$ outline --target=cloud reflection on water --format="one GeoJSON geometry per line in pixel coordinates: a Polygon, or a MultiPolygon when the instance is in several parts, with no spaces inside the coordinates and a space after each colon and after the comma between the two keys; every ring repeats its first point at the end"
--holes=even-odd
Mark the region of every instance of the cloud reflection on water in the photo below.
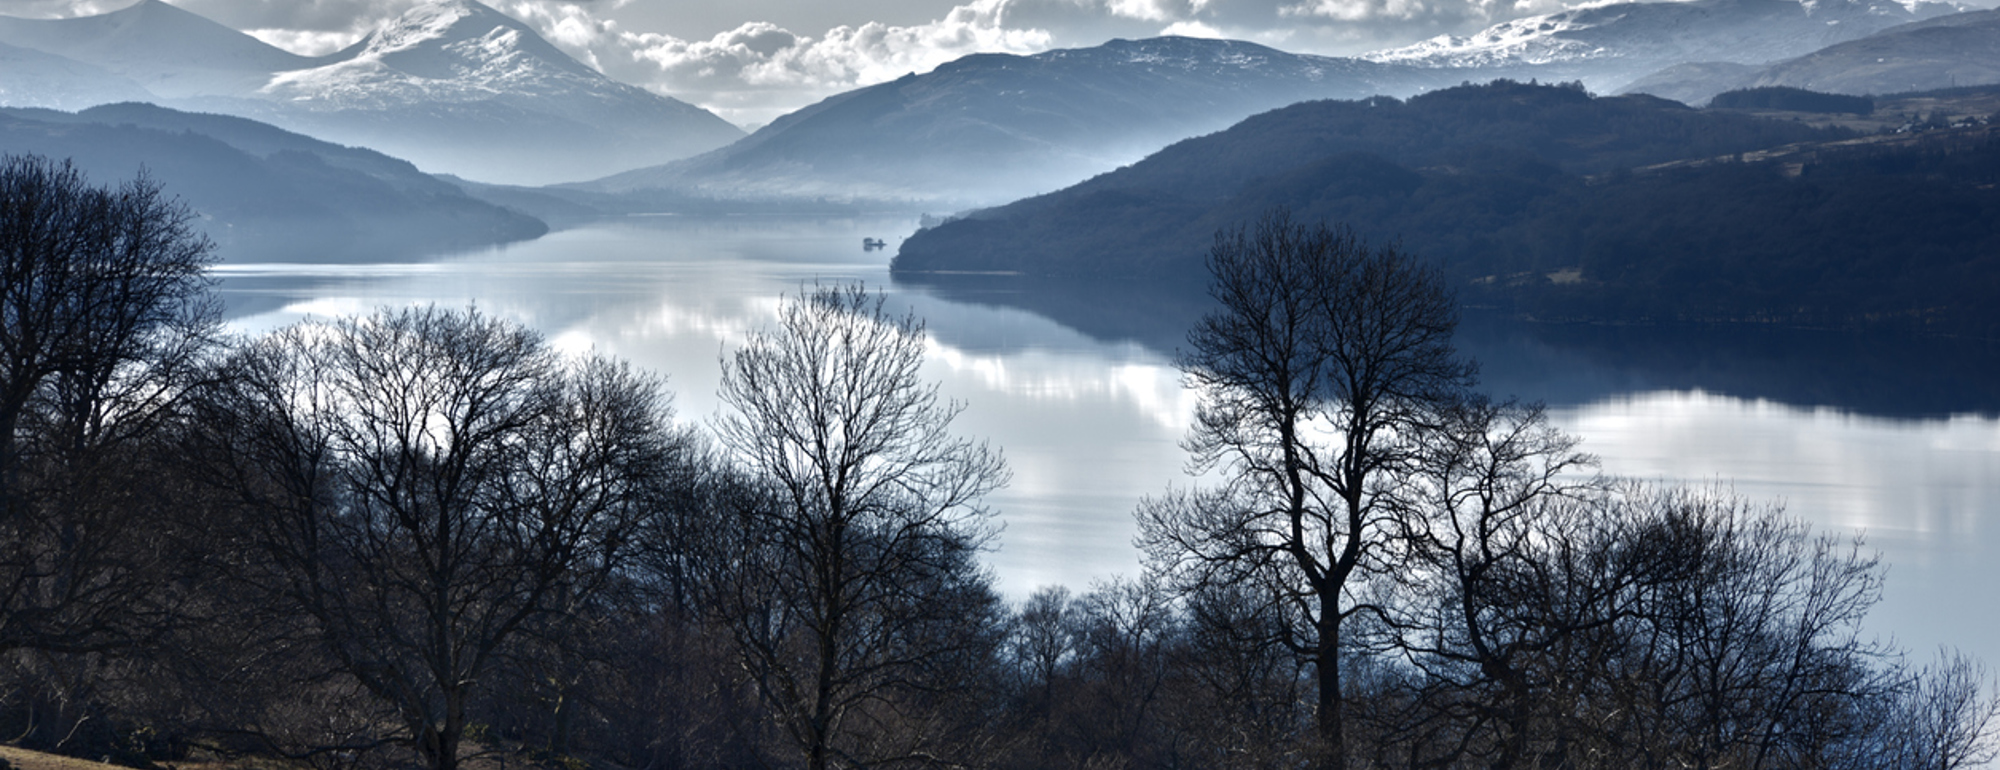
{"type": "Polygon", "coordinates": [[[2000,419],[1971,415],[1939,419],[1892,419],[1862,416],[1830,408],[1803,408],[1770,401],[1716,395],[1696,390],[1641,393],[1581,407],[1553,410],[1556,421],[1586,439],[1586,449],[1606,457],[1606,471],[1640,479],[1727,480],[1746,496],[1783,499],[1792,513],[1826,525],[1900,537],[1938,538],[1976,535],[2000,474],[2000,419]]]}
{"type": "MultiPolygon", "coordinates": [[[[1061,583],[1082,591],[1094,580],[1138,570],[1130,513],[1141,498],[1186,483],[1182,439],[1194,405],[1166,354],[1141,344],[1098,340],[1036,314],[995,303],[959,300],[919,287],[891,286],[882,254],[860,253],[859,238],[908,232],[907,221],[625,222],[552,235],[538,241],[417,265],[226,265],[218,273],[238,331],[257,333],[312,315],[325,317],[405,304],[467,305],[539,328],[566,351],[597,350],[667,376],[682,421],[701,422],[715,412],[720,354],[775,317],[780,295],[797,295],[802,284],[858,279],[889,291],[892,309],[907,308],[927,321],[931,336],[929,372],[947,397],[967,404],[956,428],[1002,448],[1014,472],[1013,485],[989,500],[1007,525],[991,562],[1005,592],[1018,599],[1041,584],[1061,583]]],[[[1906,420],[1723,395],[1682,386],[1634,383],[1628,393],[1550,408],[1557,424],[1580,435],[1612,475],[1679,482],[1722,483],[1757,501],[1779,501],[1820,528],[1864,532],[1892,567],[1885,600],[1871,624],[1919,650],[1952,643],[2000,663],[2000,618],[1962,609],[1966,588],[1992,586],[2000,572],[1988,559],[2000,551],[2000,481],[2000,421],[1988,415],[1906,420]]],[[[1604,363],[1581,347],[1540,363],[1487,360],[1491,372],[1533,371],[1508,380],[1508,392],[1551,399],[1604,363]]],[[[1490,359],[1521,347],[1487,345],[1479,356],[1490,359]]]]}
{"type": "Polygon", "coordinates": [[[1782,503],[1787,514],[1809,521],[1821,532],[1864,534],[1867,548],[1880,552],[1890,571],[1882,603],[1870,617],[1870,630],[1894,637],[1920,654],[1941,644],[1954,645],[2000,664],[2000,618],[1983,609],[1967,612],[1968,590],[1991,588],[1999,578],[2000,518],[2000,419],[1973,414],[1931,419],[1899,419],[1865,416],[1833,408],[1794,406],[1767,400],[1730,397],[1694,390],[1636,393],[1583,406],[1551,410],[1554,422],[1584,438],[1583,448],[1602,457],[1606,473],[1638,479],[1726,486],[1755,502],[1782,503]]]}

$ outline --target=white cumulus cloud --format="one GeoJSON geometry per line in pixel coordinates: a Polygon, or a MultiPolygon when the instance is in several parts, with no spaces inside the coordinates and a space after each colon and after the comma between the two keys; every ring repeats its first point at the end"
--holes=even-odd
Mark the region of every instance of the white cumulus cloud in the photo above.
{"type": "Polygon", "coordinates": [[[1200,38],[1220,39],[1230,37],[1223,30],[1206,23],[1198,21],[1179,21],[1169,25],[1161,30],[1161,35],[1200,38]]]}
{"type": "MultiPolygon", "coordinates": [[[[1444,33],[1467,34],[1499,21],[1560,9],[1565,0],[822,0],[813,4],[776,0],[734,0],[725,6],[664,0],[483,0],[496,9],[526,23],[563,50],[612,77],[703,106],[739,124],[756,125],[833,94],[923,71],[970,53],[1034,53],[1058,47],[1096,46],[1113,37],[1140,38],[1164,34],[1245,39],[1297,52],[1342,55],[1402,45],[1444,33]]],[[[300,54],[317,55],[336,51],[427,0],[168,0],[176,5],[300,54]]],[[[137,0],[0,0],[0,14],[43,17],[89,15],[124,8],[137,0]]]]}
{"type": "Polygon", "coordinates": [[[1051,47],[1052,35],[1044,30],[1007,27],[1003,22],[1004,0],[981,0],[955,7],[936,21],[914,25],[890,25],[878,22],[836,27],[816,35],[793,31],[767,21],[750,21],[705,39],[686,40],[668,34],[628,30],[581,5],[540,0],[514,0],[499,7],[534,26],[552,42],[608,74],[705,107],[741,124],[759,124],[825,96],[935,68],[939,64],[976,52],[1034,53],[1051,47]]]}

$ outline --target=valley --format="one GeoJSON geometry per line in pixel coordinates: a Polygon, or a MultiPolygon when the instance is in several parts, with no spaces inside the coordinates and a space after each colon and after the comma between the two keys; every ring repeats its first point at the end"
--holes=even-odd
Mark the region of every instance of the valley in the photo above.
{"type": "Polygon", "coordinates": [[[0,31],[0,526],[0,770],[56,766],[23,746],[130,767],[268,770],[975,767],[990,770],[1141,768],[1978,767],[2000,756],[2000,700],[1979,661],[2000,661],[2000,615],[1978,610],[2000,536],[2000,11],[1927,0],[1283,4],[972,0],[948,9],[814,5],[810,30],[781,2],[17,0],[0,31]],[[179,274],[145,275],[153,253],[178,255],[179,274]]]}

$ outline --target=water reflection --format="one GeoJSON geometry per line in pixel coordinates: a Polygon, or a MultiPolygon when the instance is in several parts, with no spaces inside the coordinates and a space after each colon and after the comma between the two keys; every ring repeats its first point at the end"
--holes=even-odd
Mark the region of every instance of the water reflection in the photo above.
{"type": "Polygon", "coordinates": [[[717,409],[718,357],[753,329],[773,321],[781,294],[796,294],[804,283],[860,280],[889,290],[891,303],[924,319],[932,333],[929,369],[947,396],[967,405],[957,427],[1003,448],[1013,471],[1013,484],[990,501],[1007,526],[992,563],[1010,594],[1053,582],[1083,587],[1096,578],[1137,571],[1129,513],[1140,498],[1178,479],[1183,458],[1177,444],[1193,406],[1166,357],[1134,342],[1105,342],[1025,310],[952,301],[924,291],[891,287],[884,253],[862,251],[861,238],[901,235],[914,224],[903,220],[639,219],[560,233],[542,239],[421,264],[312,264],[238,258],[217,271],[234,328],[257,333],[310,317],[355,314],[383,305],[425,304],[468,305],[539,328],[562,350],[600,350],[666,375],[683,421],[703,421],[717,409]]]}
{"type": "MultiPolygon", "coordinates": [[[[1894,417],[1939,417],[1963,413],[2000,414],[2000,342],[1994,341],[1736,325],[1628,325],[1523,323],[1471,308],[1465,312],[1455,341],[1462,351],[1482,364],[1481,383],[1489,392],[1560,405],[1581,405],[1636,392],[1701,389],[1708,392],[1894,417]]],[[[1207,297],[1197,286],[1151,284],[1143,280],[1054,280],[1017,277],[944,275],[910,277],[904,283],[953,302],[1025,309],[1099,339],[1129,341],[1169,354],[1183,344],[1186,329],[1208,309],[1207,297]]]]}
{"type": "MultiPolygon", "coordinates": [[[[255,333],[299,320],[413,303],[465,306],[532,324],[564,350],[602,350],[666,375],[685,421],[702,421],[715,411],[719,355],[774,316],[779,296],[810,282],[860,280],[889,290],[892,304],[925,318],[933,335],[929,369],[947,396],[967,404],[957,427],[1002,447],[1014,472],[1014,483],[991,501],[1007,525],[992,563],[1004,590],[1018,598],[1042,583],[1084,588],[1094,579],[1136,571],[1130,512],[1142,497],[1185,482],[1180,441],[1193,405],[1171,365],[1171,351],[1204,305],[1200,292],[1123,283],[1058,288],[1017,279],[949,278],[891,284],[885,267],[890,251],[863,252],[864,236],[896,242],[915,225],[903,218],[812,220],[745,217],[719,220],[637,219],[556,233],[539,240],[419,263],[327,264],[237,256],[217,271],[234,328],[255,333]]],[[[1984,557],[2000,552],[2000,429],[1995,348],[1980,342],[1876,340],[1816,332],[1532,326],[1471,314],[1460,345],[1482,361],[1489,391],[1552,403],[1557,423],[1581,435],[1611,473],[1649,479],[1728,484],[1752,498],[1774,500],[1821,526],[1864,531],[1893,567],[1885,601],[1872,626],[1920,650],[1948,641],[2000,664],[2000,621],[1952,601],[2000,576],[1984,557]]]]}
{"type": "Polygon", "coordinates": [[[1750,499],[1778,504],[1824,531],[1861,533],[1891,568],[1883,604],[1870,617],[1870,628],[1923,652],[1942,644],[1954,644],[2000,664],[2000,618],[1982,610],[1966,612],[1965,590],[1993,585],[2000,569],[1990,558],[2000,547],[2000,418],[1971,415],[1932,419],[1892,419],[1858,415],[1844,410],[1790,406],[1775,401],[1724,396],[1696,390],[1635,393],[1593,404],[1552,410],[1554,422],[1585,438],[1585,449],[1602,457],[1605,471],[1632,478],[1696,484],[1721,484],[1750,499]]]}

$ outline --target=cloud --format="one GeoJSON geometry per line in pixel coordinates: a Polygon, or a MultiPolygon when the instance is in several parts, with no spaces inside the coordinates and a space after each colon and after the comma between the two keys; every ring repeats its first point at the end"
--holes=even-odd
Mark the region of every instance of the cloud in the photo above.
{"type": "Polygon", "coordinates": [[[346,31],[327,31],[275,28],[241,30],[246,33],[276,47],[307,56],[320,56],[339,51],[360,39],[361,33],[346,31]]]}
{"type": "Polygon", "coordinates": [[[1180,21],[1169,25],[1161,30],[1161,34],[1167,36],[1220,39],[1230,37],[1220,29],[1200,21],[1180,21]]]}
{"type": "Polygon", "coordinates": [[[1302,17],[1318,17],[1341,22],[1361,22],[1378,19],[1409,20],[1433,14],[1431,6],[1421,0],[1312,0],[1281,9],[1282,15],[1302,17]]]}
{"type": "Polygon", "coordinates": [[[767,21],[750,21],[702,40],[686,40],[663,33],[630,31],[579,4],[538,0],[514,0],[498,7],[530,24],[559,47],[611,75],[703,106],[741,124],[758,124],[831,94],[933,69],[938,65],[975,52],[1035,53],[1052,47],[1052,35],[1045,30],[1008,27],[1003,21],[1005,0],[980,0],[954,8],[938,20],[918,25],[890,25],[877,22],[835,27],[817,35],[803,34],[767,21]]]}
{"type": "Polygon", "coordinates": [[[399,16],[422,0],[170,0],[174,5],[240,30],[285,31],[296,33],[338,33],[357,38],[384,22],[399,16]]]}
{"type": "Polygon", "coordinates": [[[97,15],[121,9],[132,5],[132,0],[11,0],[0,7],[0,15],[28,18],[64,18],[97,15]]]}
{"type": "Polygon", "coordinates": [[[1166,22],[1183,21],[1187,19],[1192,8],[1190,3],[1173,0],[1106,0],[1105,10],[1113,16],[1156,22],[1166,22]]]}
{"type": "MultiPolygon", "coordinates": [[[[812,30],[777,19],[748,19],[706,37],[676,35],[662,29],[633,29],[621,21],[644,9],[658,25],[661,8],[626,8],[633,0],[485,0],[493,7],[525,22],[563,50],[612,77],[702,106],[740,124],[754,126],[833,94],[922,72],[970,53],[1032,54],[1053,48],[1097,45],[1112,37],[1141,38],[1164,34],[1245,39],[1305,53],[1346,54],[1409,42],[1445,32],[1471,32],[1498,17],[1513,16],[1559,0],[965,0],[926,22],[903,24],[868,21],[812,30]]],[[[297,52],[326,54],[423,0],[174,0],[297,52]]],[[[855,13],[888,12],[888,0],[848,0],[855,13]]]]}
{"type": "MultiPolygon", "coordinates": [[[[485,0],[489,5],[527,23],[561,49],[614,78],[701,105],[741,124],[758,124],[832,94],[924,71],[972,52],[1030,54],[1054,48],[1092,46],[1114,37],[1141,38],[1165,34],[1245,39],[1296,52],[1343,55],[1405,44],[1444,33],[1468,34],[1495,22],[1560,9],[1564,0],[825,0],[811,4],[764,0],[735,0],[743,20],[727,19],[721,6],[646,0],[485,0]],[[698,34],[676,33],[676,26],[701,28],[698,34]],[[958,3],[938,14],[938,2],[958,3]]],[[[300,54],[325,54],[345,46],[426,0],[168,0],[181,7],[300,54]]],[[[50,16],[101,13],[128,5],[135,0],[2,0],[9,14],[50,16]]]]}

